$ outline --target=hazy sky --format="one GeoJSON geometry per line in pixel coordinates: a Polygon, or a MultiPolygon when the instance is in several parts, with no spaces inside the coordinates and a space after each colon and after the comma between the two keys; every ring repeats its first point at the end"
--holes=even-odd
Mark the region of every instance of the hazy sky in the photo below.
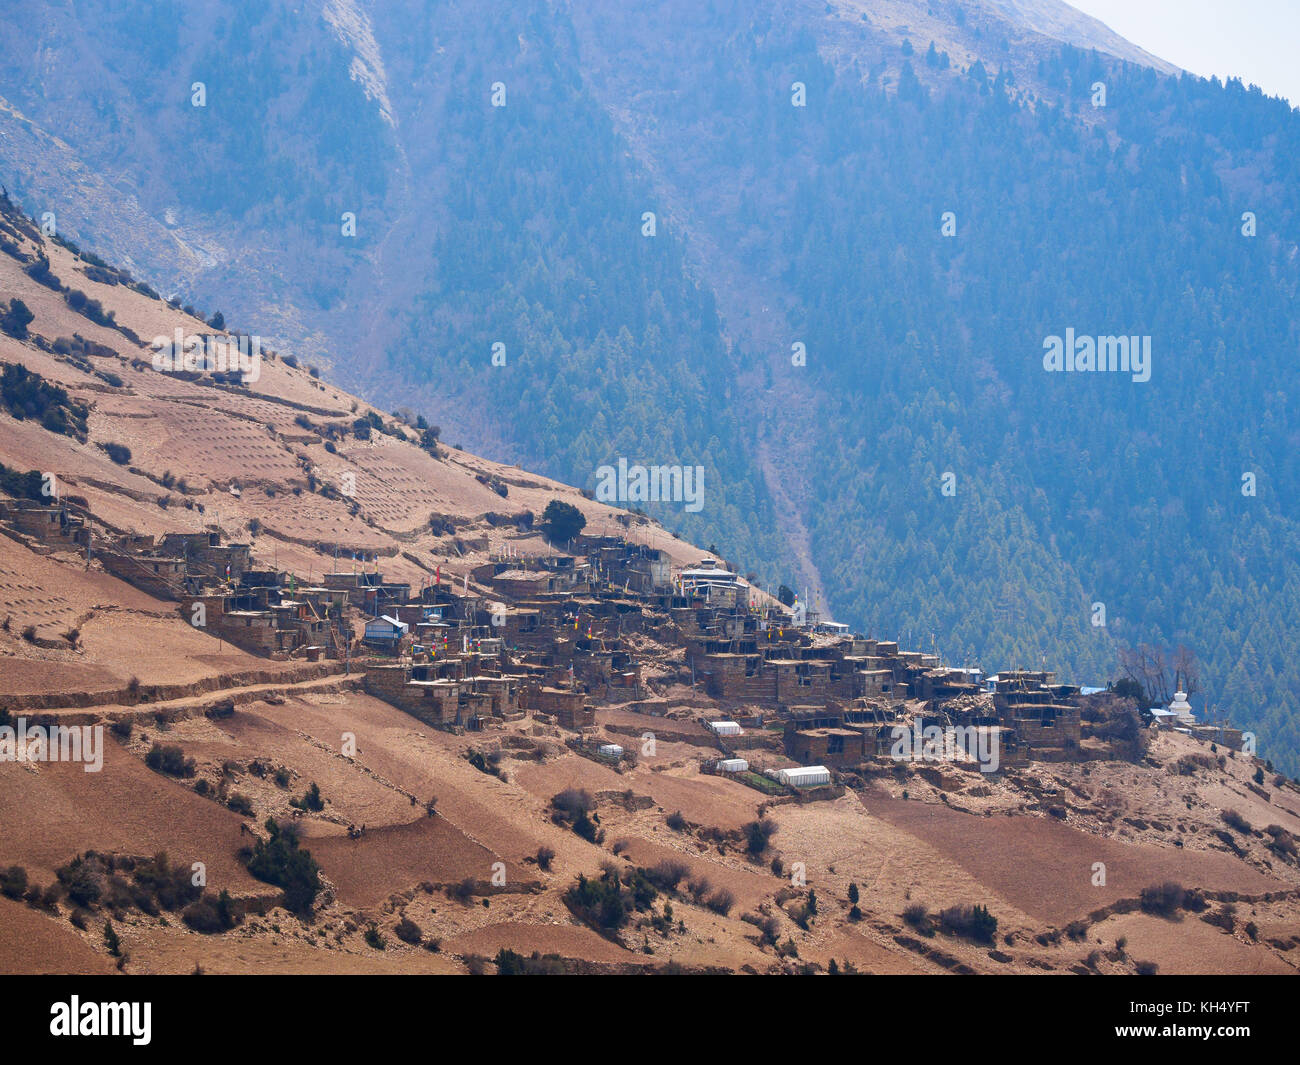
{"type": "Polygon", "coordinates": [[[1075,7],[1099,19],[1122,36],[1154,54],[1198,75],[1238,76],[1247,85],[1253,82],[1268,94],[1286,97],[1293,106],[1300,106],[1300,0],[1066,0],[1075,7]]]}

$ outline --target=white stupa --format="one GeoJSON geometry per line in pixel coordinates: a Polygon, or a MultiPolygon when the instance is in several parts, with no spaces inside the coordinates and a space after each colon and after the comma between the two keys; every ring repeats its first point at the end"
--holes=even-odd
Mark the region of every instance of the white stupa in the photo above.
{"type": "Polygon", "coordinates": [[[1178,720],[1181,724],[1190,725],[1195,723],[1195,719],[1185,691],[1178,690],[1175,694],[1174,698],[1170,703],[1168,709],[1178,715],[1178,720]]]}

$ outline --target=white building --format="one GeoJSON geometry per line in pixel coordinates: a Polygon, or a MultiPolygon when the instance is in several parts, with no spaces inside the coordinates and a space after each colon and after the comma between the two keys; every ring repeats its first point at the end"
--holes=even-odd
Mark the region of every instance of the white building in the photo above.
{"type": "Polygon", "coordinates": [[[1169,710],[1177,715],[1179,724],[1184,725],[1195,725],[1195,718],[1187,698],[1187,693],[1181,690],[1176,692],[1174,697],[1169,706],[1169,710]]]}
{"type": "Polygon", "coordinates": [[[808,766],[804,767],[782,769],[777,774],[777,779],[783,784],[795,787],[814,787],[830,784],[832,779],[830,770],[823,766],[808,766]]]}
{"type": "Polygon", "coordinates": [[[705,558],[694,567],[682,571],[679,577],[681,594],[688,596],[707,593],[711,588],[734,589],[741,583],[737,575],[728,570],[713,558],[705,558]]]}

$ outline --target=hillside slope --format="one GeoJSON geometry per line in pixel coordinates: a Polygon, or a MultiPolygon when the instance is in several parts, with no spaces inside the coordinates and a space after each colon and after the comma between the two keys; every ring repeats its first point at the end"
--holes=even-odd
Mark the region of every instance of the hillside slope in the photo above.
{"type": "Polygon", "coordinates": [[[652,542],[679,568],[700,553],[646,520],[592,502],[570,487],[419,438],[415,427],[372,408],[309,369],[268,353],[246,385],[208,373],[156,370],[147,337],[212,331],[94,256],[52,241],[3,203],[0,281],[5,410],[0,414],[3,503],[52,477],[61,503],[94,523],[89,551],[4,525],[0,546],[0,703],[7,722],[105,726],[102,768],[0,759],[0,970],[78,972],[479,972],[532,960],[549,971],[815,971],[832,966],[884,973],[1090,971],[1294,973],[1300,960],[1300,787],[1253,758],[1211,753],[1192,737],[1160,732],[1138,762],[1029,763],[988,778],[969,765],[899,765],[857,775],[819,801],[790,801],[700,769],[717,751],[701,722],[720,713],[654,626],[630,638],[645,667],[648,699],[600,702],[588,740],[629,744],[656,735],[652,751],[634,762],[602,765],[537,716],[499,722],[483,732],[436,728],[369,694],[337,660],[254,656],[189,625],[184,611],[105,572],[104,548],[116,538],[205,530],[250,540],[254,568],[296,575],[299,587],[351,564],[420,586],[432,577],[455,584],[491,557],[555,553],[513,515],[559,498],[584,510],[590,529],[652,542]],[[269,818],[291,825],[320,868],[324,887],[306,920],[288,911],[279,891],[251,872],[249,847],[267,842],[269,818]],[[628,877],[631,921],[603,934],[572,898],[576,884],[628,877]],[[996,942],[980,942],[927,915],[980,903],[998,920],[996,942]],[[564,795],[587,794],[600,831],[586,838],[557,815],[564,795]],[[186,881],[201,862],[211,905],[200,913],[175,902],[174,878],[186,881]],[[171,775],[152,762],[155,746],[177,747],[189,771],[171,775]],[[759,854],[748,853],[745,827],[766,818],[771,832],[759,854]],[[121,958],[109,957],[103,924],[115,927],[121,958]]]}
{"type": "Polygon", "coordinates": [[[384,406],[435,407],[448,439],[586,488],[617,458],[705,468],[707,503],[699,513],[651,504],[653,515],[702,544],[714,544],[770,585],[783,580],[840,620],[972,663],[1054,664],[1080,684],[1117,679],[1121,652],[1140,644],[1195,652],[1203,705],[1258,734],[1262,752],[1294,772],[1300,764],[1298,531],[1288,502],[1300,487],[1291,408],[1297,279],[1297,115],[1257,90],[1182,76],[1059,3],[657,3],[645,8],[536,2],[488,12],[460,3],[266,5],[224,0],[202,17],[183,4],[128,10],[106,3],[11,13],[0,70],[7,171],[21,203],[207,313],[219,308],[384,406]],[[1045,373],[1043,341],[1066,333],[1151,337],[1152,378],[1045,373]],[[178,143],[195,159],[238,161],[183,169],[170,159],[178,143]],[[211,55],[241,57],[214,70],[211,55]]]}

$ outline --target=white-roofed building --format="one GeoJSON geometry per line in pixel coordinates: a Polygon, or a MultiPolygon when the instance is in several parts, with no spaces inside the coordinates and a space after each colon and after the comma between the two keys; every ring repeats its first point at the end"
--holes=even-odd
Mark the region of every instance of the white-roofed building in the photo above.
{"type": "Polygon", "coordinates": [[[824,766],[804,766],[806,767],[789,768],[778,771],[777,778],[781,783],[798,788],[820,786],[830,784],[832,780],[831,770],[824,766]]]}

